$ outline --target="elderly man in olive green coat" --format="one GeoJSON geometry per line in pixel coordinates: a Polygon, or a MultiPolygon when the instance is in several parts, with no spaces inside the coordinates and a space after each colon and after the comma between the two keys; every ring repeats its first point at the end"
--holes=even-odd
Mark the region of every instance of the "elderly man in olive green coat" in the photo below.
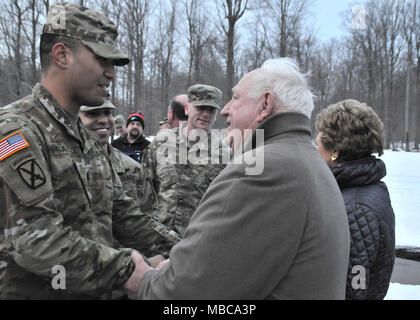
{"type": "Polygon", "coordinates": [[[133,252],[132,257],[136,264],[135,275],[125,285],[130,297],[142,299],[344,299],[347,268],[349,256],[349,228],[343,201],[338,187],[333,176],[313,144],[309,120],[313,107],[312,96],[304,77],[293,60],[283,58],[267,61],[262,67],[244,76],[233,89],[233,98],[221,112],[226,118],[231,138],[238,132],[246,141],[245,154],[240,153],[235,143],[235,158],[211,184],[195,212],[182,240],[171,251],[170,260],[160,264],[156,270],[143,263],[141,256],[133,252]],[[248,161],[234,161],[256,151],[255,164],[263,163],[264,167],[261,173],[253,175],[248,161]],[[263,129],[263,144],[258,143],[260,131],[255,129],[263,129]],[[246,129],[252,129],[250,136],[246,129]]]}

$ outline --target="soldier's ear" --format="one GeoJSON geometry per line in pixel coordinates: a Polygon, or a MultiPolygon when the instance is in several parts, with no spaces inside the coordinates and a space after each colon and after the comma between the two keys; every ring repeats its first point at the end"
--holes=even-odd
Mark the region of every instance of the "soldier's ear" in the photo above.
{"type": "Polygon", "coordinates": [[[189,104],[185,104],[185,109],[184,107],[185,113],[185,115],[189,116],[188,115],[188,108],[189,104]]]}
{"type": "Polygon", "coordinates": [[[52,62],[61,68],[67,69],[70,61],[70,58],[71,52],[67,46],[62,43],[57,43],[53,46],[52,51],[52,62]]]}
{"type": "Polygon", "coordinates": [[[169,109],[168,114],[168,120],[169,122],[174,120],[174,113],[172,109],[169,109]]]}

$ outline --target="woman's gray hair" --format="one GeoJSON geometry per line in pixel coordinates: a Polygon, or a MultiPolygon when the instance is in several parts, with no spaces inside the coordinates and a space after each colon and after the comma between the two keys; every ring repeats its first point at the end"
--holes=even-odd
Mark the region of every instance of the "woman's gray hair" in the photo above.
{"type": "Polygon", "coordinates": [[[261,68],[257,69],[253,76],[253,85],[248,97],[254,99],[258,99],[267,91],[272,92],[279,100],[275,108],[275,112],[293,111],[305,114],[310,119],[314,107],[312,94],[307,81],[308,74],[302,74],[295,60],[288,58],[269,59],[263,64],[261,68]]]}
{"type": "Polygon", "coordinates": [[[383,123],[372,108],[363,103],[353,99],[347,99],[331,105],[323,109],[316,117],[316,127],[318,131],[322,133],[321,142],[326,149],[338,153],[337,163],[342,162],[355,160],[370,156],[373,153],[377,153],[380,157],[383,153],[384,138],[383,131],[383,123]]]}

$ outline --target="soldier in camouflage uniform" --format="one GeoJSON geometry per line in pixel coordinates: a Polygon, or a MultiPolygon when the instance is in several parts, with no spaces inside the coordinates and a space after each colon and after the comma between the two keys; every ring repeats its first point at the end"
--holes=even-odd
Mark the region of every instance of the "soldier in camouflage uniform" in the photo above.
{"type": "Polygon", "coordinates": [[[156,137],[147,150],[144,164],[148,169],[158,195],[160,207],[156,214],[158,220],[177,232],[182,236],[192,216],[207,188],[212,181],[221,171],[225,166],[230,156],[230,149],[221,138],[210,132],[215,121],[221,98],[221,91],[215,87],[198,84],[188,88],[188,103],[185,109],[188,118],[188,122],[181,122],[180,127],[166,130],[159,131],[156,137]],[[202,137],[197,141],[197,136],[202,137]]]}
{"type": "Polygon", "coordinates": [[[4,270],[0,295],[1,299],[74,299],[106,297],[113,289],[120,289],[132,274],[134,267],[131,257],[134,248],[147,255],[152,255],[169,249],[177,240],[176,234],[140,211],[134,200],[125,194],[121,182],[94,134],[85,129],[78,117],[80,105],[96,106],[104,103],[110,81],[115,77],[115,65],[126,65],[130,60],[114,45],[117,34],[115,25],[107,18],[96,12],[74,4],[64,3],[51,6],[41,40],[41,60],[42,76],[41,83],[35,86],[31,95],[0,109],[0,225],[4,232],[5,259],[0,262],[4,270]],[[64,272],[65,285],[57,287],[53,283],[57,265],[64,272]],[[114,236],[127,248],[116,249],[112,247],[114,236]]]}
{"type": "Polygon", "coordinates": [[[109,137],[114,125],[113,112],[117,109],[108,99],[103,105],[94,107],[81,106],[79,114],[83,124],[90,130],[98,135],[99,141],[105,151],[108,155],[112,163],[114,168],[118,175],[125,191],[128,196],[135,199],[142,212],[151,213],[157,206],[157,196],[150,178],[147,174],[142,165],[112,146],[109,142],[109,137]]]}
{"type": "Polygon", "coordinates": [[[164,120],[159,123],[159,130],[164,130],[174,128],[178,128],[180,121],[185,121],[189,118],[185,114],[185,106],[188,102],[188,96],[185,94],[181,94],[174,97],[171,101],[168,108],[167,116],[164,120]]]}
{"type": "Polygon", "coordinates": [[[2,292],[3,280],[5,273],[7,264],[6,261],[6,250],[5,246],[4,235],[2,230],[2,226],[0,226],[0,292],[2,292]]]}

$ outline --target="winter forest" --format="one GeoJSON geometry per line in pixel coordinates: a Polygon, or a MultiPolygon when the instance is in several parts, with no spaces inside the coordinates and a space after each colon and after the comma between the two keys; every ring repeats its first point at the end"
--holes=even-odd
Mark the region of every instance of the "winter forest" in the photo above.
{"type": "MultiPolygon", "coordinates": [[[[410,141],[411,149],[418,148],[420,141],[420,6],[419,0],[369,0],[349,6],[342,16],[346,32],[341,38],[321,41],[314,26],[314,5],[316,0],[102,0],[73,0],[81,4],[101,12],[117,24],[119,32],[119,47],[132,58],[129,65],[118,69],[117,78],[112,85],[111,100],[119,109],[120,113],[126,116],[131,112],[140,111],[146,116],[146,134],[155,134],[159,122],[165,117],[170,99],[176,94],[185,93],[188,87],[195,83],[204,83],[216,86],[223,91],[223,104],[231,98],[231,89],[245,73],[260,66],[266,59],[287,56],[297,60],[302,70],[310,73],[310,83],[315,96],[314,116],[324,107],[344,99],[351,98],[364,102],[373,107],[385,124],[386,146],[399,141],[410,141]]],[[[38,45],[43,24],[49,7],[54,1],[44,0],[0,0],[0,102],[2,106],[30,93],[31,89],[40,79],[40,71],[38,45]]],[[[219,116],[216,126],[220,128],[224,127],[224,120],[219,116]]]]}

